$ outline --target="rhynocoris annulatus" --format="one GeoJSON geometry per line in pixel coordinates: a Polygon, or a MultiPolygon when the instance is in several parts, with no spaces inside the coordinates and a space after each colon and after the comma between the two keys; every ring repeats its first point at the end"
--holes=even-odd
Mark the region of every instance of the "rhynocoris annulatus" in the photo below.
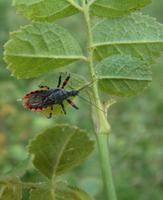
{"type": "Polygon", "coordinates": [[[64,105],[64,101],[66,100],[70,105],[76,109],[80,109],[73,103],[73,101],[69,98],[77,96],[80,90],[84,88],[88,85],[90,85],[90,83],[83,87],[78,90],[67,90],[63,88],[67,85],[67,84],[70,78],[70,75],[68,75],[61,86],[61,82],[62,78],[60,74],[58,81],[57,87],[53,89],[51,89],[47,86],[38,86],[44,90],[37,90],[31,91],[31,92],[26,94],[23,99],[24,105],[27,109],[29,109],[33,111],[39,111],[44,110],[50,108],[51,111],[50,112],[48,118],[51,118],[52,116],[53,106],[56,105],[61,105],[62,111],[63,109],[64,114],[66,114],[66,111],[64,105]]]}

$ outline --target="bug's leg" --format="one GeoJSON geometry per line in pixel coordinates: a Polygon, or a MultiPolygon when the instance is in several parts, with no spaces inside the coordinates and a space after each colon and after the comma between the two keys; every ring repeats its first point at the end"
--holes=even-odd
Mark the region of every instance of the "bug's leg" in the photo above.
{"type": "Polygon", "coordinates": [[[65,115],[66,113],[66,111],[63,103],[62,102],[61,106],[64,113],[65,115]]]}
{"type": "Polygon", "coordinates": [[[51,106],[51,112],[50,112],[48,117],[46,118],[50,119],[52,116],[53,106],[51,106]]]}
{"type": "Polygon", "coordinates": [[[59,88],[61,84],[62,76],[60,74],[58,81],[57,89],[58,88],[59,88]]]}
{"type": "Polygon", "coordinates": [[[73,107],[78,110],[79,108],[75,105],[73,101],[69,99],[67,99],[67,102],[73,107]]]}
{"type": "Polygon", "coordinates": [[[52,113],[48,113],[50,114],[46,117],[49,119],[52,117],[52,113]]]}
{"type": "Polygon", "coordinates": [[[61,88],[64,88],[67,84],[70,78],[70,74],[69,74],[64,81],[61,88]]]}
{"type": "Polygon", "coordinates": [[[45,86],[39,85],[39,88],[43,88],[48,90],[51,89],[47,86],[45,86]]]}

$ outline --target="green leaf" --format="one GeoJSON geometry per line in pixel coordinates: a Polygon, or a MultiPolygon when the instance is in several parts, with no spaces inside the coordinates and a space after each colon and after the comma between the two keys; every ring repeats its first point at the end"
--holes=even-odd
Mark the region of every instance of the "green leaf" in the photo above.
{"type": "Polygon", "coordinates": [[[145,6],[151,2],[151,0],[95,0],[93,4],[91,6],[91,11],[92,15],[98,16],[101,17],[107,17],[111,18],[125,15],[129,13],[139,9],[145,6]]]}
{"type": "Polygon", "coordinates": [[[6,43],[5,47],[4,58],[8,65],[9,70],[11,70],[13,74],[19,78],[29,78],[38,76],[53,69],[63,66],[67,65],[71,63],[80,59],[84,59],[79,45],[75,39],[66,30],[59,26],[55,24],[51,23],[33,23],[35,24],[22,27],[19,31],[11,33],[11,39],[6,43]]]}
{"type": "Polygon", "coordinates": [[[157,58],[163,50],[163,25],[155,21],[155,19],[147,16],[145,16],[139,13],[135,13],[126,17],[114,19],[107,19],[103,20],[98,23],[92,28],[94,45],[93,46],[95,49],[95,54],[98,59],[102,59],[109,56],[116,54],[130,54],[134,57],[136,57],[149,63],[153,63],[155,58],[157,58]]]}
{"type": "Polygon", "coordinates": [[[0,200],[21,200],[22,198],[22,188],[19,186],[13,186],[15,185],[11,186],[11,184],[9,187],[5,186],[1,189],[0,194],[0,200]]]}
{"type": "Polygon", "coordinates": [[[54,199],[52,195],[54,194],[56,200],[92,200],[92,199],[87,193],[82,190],[78,188],[69,187],[69,185],[66,189],[65,187],[64,190],[54,190],[54,189],[49,187],[47,188],[34,189],[30,191],[30,196],[29,200],[47,200],[52,200],[54,199]]]}
{"type": "Polygon", "coordinates": [[[87,136],[85,131],[78,128],[67,125],[59,125],[52,128],[48,129],[38,136],[30,143],[29,148],[29,152],[34,155],[34,157],[33,162],[36,168],[46,176],[49,178],[52,178],[52,176],[58,175],[62,174],[67,171],[83,162],[93,149],[93,145],[94,143],[87,136]]]}
{"type": "Polygon", "coordinates": [[[113,56],[106,58],[96,65],[96,73],[99,79],[99,86],[101,90],[111,95],[122,96],[130,96],[135,95],[139,93],[146,88],[151,80],[152,80],[151,75],[151,71],[150,69],[144,62],[137,58],[132,57],[129,55],[113,55],[113,56]]]}
{"type": "Polygon", "coordinates": [[[66,0],[25,0],[13,0],[13,4],[16,8],[18,12],[30,19],[36,21],[53,21],[57,19],[62,18],[73,15],[79,11],[74,7],[66,0]]]}

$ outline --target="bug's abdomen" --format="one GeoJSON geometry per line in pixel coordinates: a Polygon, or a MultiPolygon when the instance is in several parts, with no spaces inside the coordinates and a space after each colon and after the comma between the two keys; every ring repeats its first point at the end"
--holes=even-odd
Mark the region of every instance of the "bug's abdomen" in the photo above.
{"type": "Polygon", "coordinates": [[[24,106],[28,109],[35,111],[37,111],[45,109],[49,106],[45,104],[45,99],[46,101],[47,96],[49,96],[48,91],[42,90],[35,90],[37,91],[33,91],[25,95],[23,99],[24,106]]]}

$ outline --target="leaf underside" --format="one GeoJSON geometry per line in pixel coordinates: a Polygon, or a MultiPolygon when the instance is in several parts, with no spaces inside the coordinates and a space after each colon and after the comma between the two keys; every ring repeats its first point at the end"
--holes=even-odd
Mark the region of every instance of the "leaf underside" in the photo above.
{"type": "Polygon", "coordinates": [[[13,0],[13,4],[16,8],[18,12],[30,19],[34,21],[54,21],[54,20],[62,18],[76,14],[79,11],[71,5],[67,0],[27,0],[13,0]]]}
{"type": "Polygon", "coordinates": [[[93,26],[92,30],[93,34],[93,45],[95,50],[95,54],[96,58],[100,60],[106,57],[116,54],[129,54],[142,60],[150,64],[154,62],[155,58],[157,58],[163,50],[163,25],[159,23],[153,18],[143,15],[139,13],[135,13],[128,16],[120,18],[112,19],[106,19],[102,20],[93,26]]]}
{"type": "Polygon", "coordinates": [[[111,95],[122,96],[131,96],[136,95],[146,88],[151,81],[152,80],[151,75],[151,71],[149,67],[147,66],[145,62],[137,58],[135,58],[129,55],[114,55],[107,58],[106,58],[100,62],[95,66],[97,76],[99,80],[99,87],[102,91],[107,93],[111,95]]]}
{"type": "Polygon", "coordinates": [[[4,58],[8,65],[9,70],[11,70],[13,75],[17,76],[19,78],[30,78],[38,76],[53,69],[67,65],[73,62],[83,58],[81,50],[76,40],[63,28],[58,25],[51,23],[34,23],[33,25],[29,25],[21,28],[20,31],[15,32],[11,34],[11,39],[6,43],[5,47],[4,58]]]}
{"type": "Polygon", "coordinates": [[[52,176],[61,174],[80,164],[90,153],[93,149],[93,142],[87,137],[86,132],[76,127],[72,127],[67,125],[59,125],[45,131],[34,139],[30,144],[29,147],[29,152],[34,155],[34,159],[33,162],[36,168],[46,176],[49,178],[52,178],[52,176]]]}
{"type": "Polygon", "coordinates": [[[106,17],[111,18],[126,15],[145,6],[151,2],[151,0],[108,0],[95,0],[93,4],[91,6],[91,14],[97,16],[102,17],[106,17]]]}

